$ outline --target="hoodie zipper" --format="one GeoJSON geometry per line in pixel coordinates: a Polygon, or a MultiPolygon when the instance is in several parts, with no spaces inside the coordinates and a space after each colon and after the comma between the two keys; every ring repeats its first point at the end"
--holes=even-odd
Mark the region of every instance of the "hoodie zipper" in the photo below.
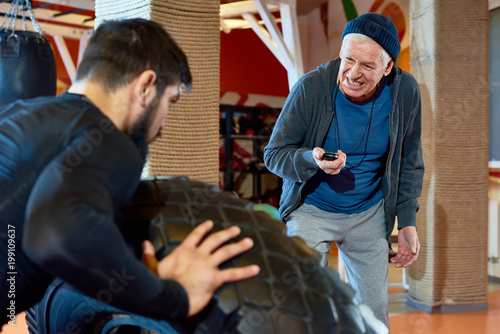
{"type": "MultiPolygon", "coordinates": [[[[390,156],[391,158],[392,142],[391,138],[392,136],[392,127],[391,127],[393,116],[393,111],[389,116],[389,122],[390,126],[389,133],[389,152],[386,163],[385,171],[387,182],[388,191],[386,196],[383,201],[384,215],[385,220],[390,224],[390,220],[387,218],[387,214],[385,208],[385,204],[388,199],[390,196],[391,192],[391,188],[389,166],[390,156]]],[[[390,236],[392,233],[392,229],[386,236],[387,241],[388,240],[389,248],[392,252],[392,244],[390,241],[390,236]]],[[[394,224],[393,223],[392,228],[394,228],[394,224]]]]}

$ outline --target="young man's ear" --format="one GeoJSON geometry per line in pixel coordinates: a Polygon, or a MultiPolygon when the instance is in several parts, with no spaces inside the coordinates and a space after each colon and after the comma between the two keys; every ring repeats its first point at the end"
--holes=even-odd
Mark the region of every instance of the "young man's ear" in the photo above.
{"type": "Polygon", "coordinates": [[[151,70],[146,70],[140,74],[135,83],[134,92],[136,96],[140,102],[145,108],[148,104],[152,102],[156,95],[156,79],[157,77],[155,72],[151,70]]]}

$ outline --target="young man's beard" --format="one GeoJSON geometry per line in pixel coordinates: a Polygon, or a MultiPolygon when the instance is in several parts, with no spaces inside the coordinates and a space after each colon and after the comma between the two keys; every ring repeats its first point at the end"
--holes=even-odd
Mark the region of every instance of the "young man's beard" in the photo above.
{"type": "Polygon", "coordinates": [[[155,112],[158,107],[159,103],[159,99],[155,98],[149,105],[147,105],[143,113],[137,120],[133,125],[131,129],[128,133],[129,137],[133,141],[142,157],[146,160],[149,152],[149,144],[147,141],[147,137],[149,128],[153,120],[155,112]]]}

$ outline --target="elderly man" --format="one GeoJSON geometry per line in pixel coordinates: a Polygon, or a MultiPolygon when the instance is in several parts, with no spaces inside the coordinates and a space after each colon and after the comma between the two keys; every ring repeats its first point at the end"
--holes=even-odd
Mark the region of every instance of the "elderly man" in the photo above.
{"type": "Polygon", "coordinates": [[[283,178],[283,190],[280,206],[281,217],[286,223],[288,235],[301,237],[322,255],[322,265],[327,266],[331,242],[336,242],[346,267],[348,280],[363,303],[370,306],[378,318],[388,325],[388,251],[391,247],[389,238],[398,216],[398,253],[391,261],[398,267],[407,267],[417,259],[420,246],[416,230],[416,217],[424,170],[421,148],[421,102],[419,88],[414,78],[394,65],[400,51],[398,32],[390,18],[370,12],[347,23],[342,36],[343,41],[339,57],[304,75],[295,85],[291,91],[274,129],[264,157],[266,165],[272,172],[283,178]]]}

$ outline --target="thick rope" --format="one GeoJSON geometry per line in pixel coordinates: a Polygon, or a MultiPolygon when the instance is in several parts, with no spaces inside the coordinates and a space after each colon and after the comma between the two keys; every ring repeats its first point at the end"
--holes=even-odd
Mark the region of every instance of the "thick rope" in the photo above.
{"type": "Polygon", "coordinates": [[[423,135],[422,142],[426,169],[423,192],[420,199],[421,209],[417,215],[417,225],[422,246],[419,260],[410,268],[410,301],[428,306],[433,310],[442,311],[448,307],[469,305],[474,310],[474,305],[486,303],[487,270],[488,189],[488,131],[489,127],[488,106],[488,2],[484,0],[445,0],[438,3],[412,1],[411,16],[412,35],[411,54],[411,70],[421,87],[423,112],[423,135]]]}
{"type": "Polygon", "coordinates": [[[182,95],[180,101],[171,107],[167,116],[166,124],[161,137],[151,146],[148,173],[152,175],[181,175],[210,183],[217,184],[219,179],[219,57],[220,40],[219,21],[219,1],[211,0],[186,1],[182,0],[156,0],[152,1],[140,0],[96,0],[96,23],[112,19],[139,17],[153,20],[162,24],[184,50],[187,55],[193,78],[192,93],[182,95]]]}

